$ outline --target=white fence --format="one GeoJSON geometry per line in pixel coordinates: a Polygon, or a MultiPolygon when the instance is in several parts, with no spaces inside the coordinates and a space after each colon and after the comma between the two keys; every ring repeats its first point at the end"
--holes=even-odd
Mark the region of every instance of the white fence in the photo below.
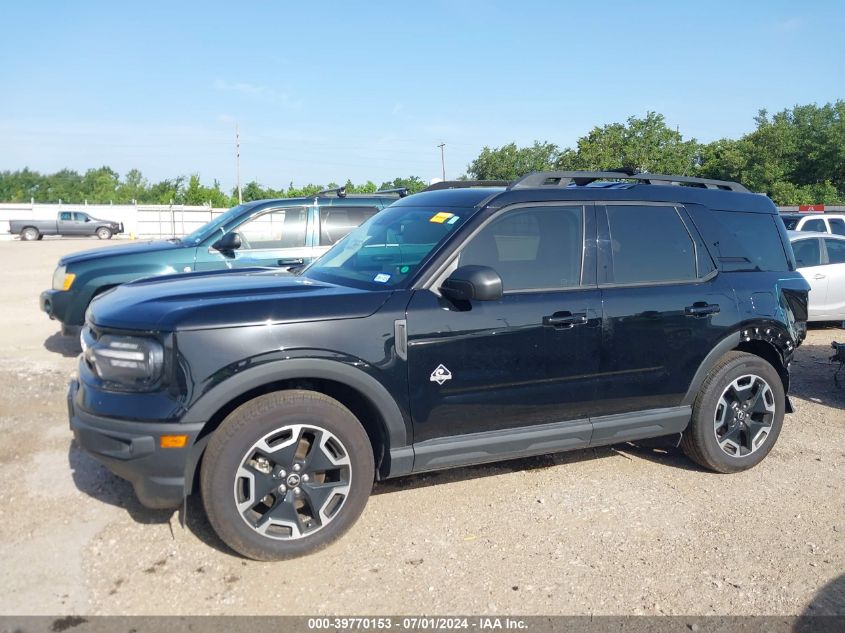
{"type": "Polygon", "coordinates": [[[59,211],[82,211],[95,218],[123,222],[125,231],[122,237],[155,238],[178,237],[190,233],[227,209],[204,206],[170,205],[90,205],[10,203],[2,203],[0,207],[0,235],[9,235],[9,219],[56,220],[59,211]]]}

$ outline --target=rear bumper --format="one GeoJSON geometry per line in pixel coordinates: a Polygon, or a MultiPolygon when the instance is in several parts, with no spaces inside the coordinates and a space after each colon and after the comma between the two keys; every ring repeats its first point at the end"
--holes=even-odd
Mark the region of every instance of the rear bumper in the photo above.
{"type": "Polygon", "coordinates": [[[186,492],[185,472],[191,449],[204,424],[186,424],[131,422],[96,416],[81,410],[75,400],[80,384],[74,379],[69,386],[67,399],[70,427],[79,446],[116,475],[130,482],[139,500],[144,506],[154,509],[169,509],[179,507],[183,502],[186,492]],[[188,434],[188,440],[184,448],[160,448],[160,436],[169,434],[188,434]]]}

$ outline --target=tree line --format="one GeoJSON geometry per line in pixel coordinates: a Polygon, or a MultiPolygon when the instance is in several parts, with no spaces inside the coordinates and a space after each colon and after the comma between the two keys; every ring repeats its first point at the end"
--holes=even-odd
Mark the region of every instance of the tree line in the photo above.
{"type": "MultiPolygon", "coordinates": [[[[845,99],[819,106],[814,104],[796,106],[771,115],[762,109],[755,118],[755,129],[738,139],[725,138],[703,144],[668,126],[663,115],[650,111],[643,117],[632,116],[625,122],[597,126],[578,139],[575,146],[562,149],[550,141],[537,141],[525,148],[512,143],[499,147],[484,147],[460,178],[512,180],[533,171],[558,170],[604,170],[624,167],[655,173],[698,176],[738,181],[754,191],[768,194],[777,205],[845,203],[845,99]]],[[[237,203],[237,190],[223,191],[217,179],[205,186],[197,173],[150,183],[137,168],[122,176],[106,165],[80,173],[68,168],[49,175],[27,169],[0,172],[0,202],[37,202],[98,203],[185,204],[227,207],[237,203]]],[[[241,189],[244,201],[267,198],[308,196],[339,184],[293,186],[276,189],[251,180],[241,189]]],[[[362,184],[343,183],[350,193],[371,193],[384,188],[406,187],[412,194],[428,186],[425,180],[416,175],[376,184],[370,180],[362,184]]]]}

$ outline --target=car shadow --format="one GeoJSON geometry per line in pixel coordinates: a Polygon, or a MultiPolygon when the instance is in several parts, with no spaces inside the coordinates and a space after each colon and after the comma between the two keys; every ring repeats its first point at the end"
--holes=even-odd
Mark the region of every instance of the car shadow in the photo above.
{"type": "Polygon", "coordinates": [[[71,440],[68,450],[68,462],[72,475],[73,481],[78,490],[99,501],[125,510],[136,522],[144,524],[155,524],[168,523],[174,511],[170,510],[151,510],[142,506],[135,496],[134,491],[130,483],[114,475],[104,466],[91,457],[80,448],[75,440],[71,440]]]}
{"type": "Polygon", "coordinates": [[[73,481],[77,489],[100,502],[125,510],[132,520],[140,524],[170,524],[175,513],[181,526],[187,529],[205,544],[227,555],[239,556],[218,537],[207,520],[199,493],[189,496],[184,507],[174,510],[156,510],[147,508],[139,502],[130,483],[118,477],[80,448],[75,440],[71,440],[68,450],[68,459],[73,481]]]}
{"type": "Polygon", "coordinates": [[[56,332],[48,337],[44,342],[44,348],[50,352],[60,354],[67,358],[78,356],[82,351],[78,337],[64,336],[60,332],[56,332]]]}
{"type": "Polygon", "coordinates": [[[845,617],[845,575],[840,575],[817,592],[813,598],[808,604],[798,618],[793,628],[794,633],[838,633],[842,631],[845,617]]]}

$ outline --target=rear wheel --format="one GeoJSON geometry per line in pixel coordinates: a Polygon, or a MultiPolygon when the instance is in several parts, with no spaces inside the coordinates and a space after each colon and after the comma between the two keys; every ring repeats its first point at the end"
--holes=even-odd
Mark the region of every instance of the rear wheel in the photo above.
{"type": "Polygon", "coordinates": [[[112,235],[112,231],[106,227],[101,227],[97,229],[96,234],[99,239],[104,240],[111,239],[112,235]]]}
{"type": "Polygon", "coordinates": [[[751,468],[764,459],[774,446],[782,427],[785,410],[785,394],[780,376],[772,365],[756,355],[739,352],[729,352],[717,363],[703,383],[693,408],[692,420],[682,439],[681,446],[689,458],[706,468],[723,473],[737,472],[751,468]]]}
{"type": "Polygon", "coordinates": [[[27,241],[31,241],[40,239],[41,235],[39,231],[34,227],[26,227],[20,232],[21,239],[27,241]]]}
{"type": "Polygon", "coordinates": [[[262,395],[236,408],[213,434],[203,459],[201,489],[209,522],[223,541],[240,554],[258,560],[281,560],[313,552],[333,542],[355,522],[366,504],[374,478],[373,451],[366,432],[352,413],[339,402],[320,393],[300,390],[289,390],[262,395]]]}

